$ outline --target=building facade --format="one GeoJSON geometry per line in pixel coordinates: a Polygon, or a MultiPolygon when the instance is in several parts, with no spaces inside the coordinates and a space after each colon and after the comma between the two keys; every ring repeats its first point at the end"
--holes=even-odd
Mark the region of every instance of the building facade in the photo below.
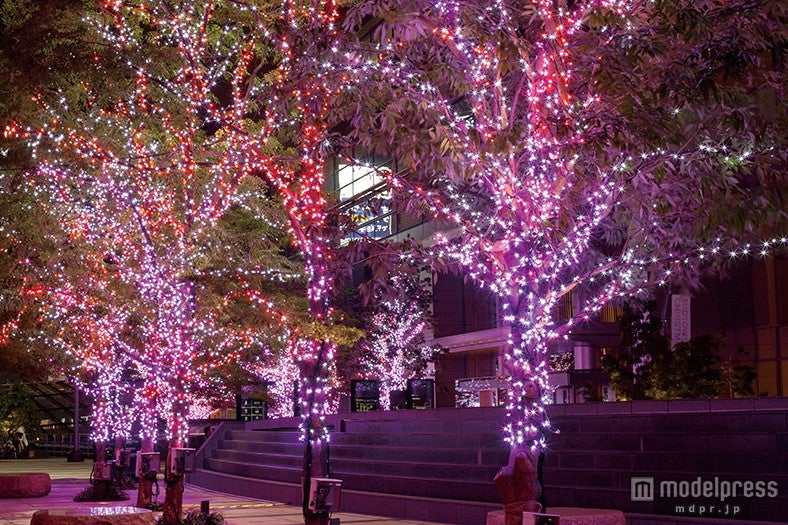
{"type": "MultiPolygon", "coordinates": [[[[678,340],[705,335],[724,334],[723,360],[737,359],[756,368],[755,392],[759,395],[788,395],[788,271],[788,260],[784,255],[762,259],[741,260],[721,279],[705,279],[701,290],[683,297],[664,294],[658,298],[663,319],[678,340]]],[[[436,403],[439,407],[500,405],[506,385],[502,356],[507,337],[507,330],[494,297],[458,275],[442,273],[433,276],[432,306],[434,321],[434,341],[448,350],[436,364],[436,403]]],[[[600,367],[601,356],[620,341],[619,322],[622,310],[609,305],[595,319],[575,328],[569,339],[551,347],[551,383],[555,388],[554,403],[566,403],[615,400],[615,395],[600,367]]],[[[379,158],[370,158],[359,164],[335,161],[328,180],[340,206],[351,211],[361,234],[377,239],[399,240],[409,237],[419,240],[427,239],[435,230],[435,224],[417,221],[389,210],[390,193],[384,182],[384,172],[396,168],[395,163],[379,158]]],[[[570,319],[577,302],[570,294],[557,309],[557,322],[570,319]]]]}

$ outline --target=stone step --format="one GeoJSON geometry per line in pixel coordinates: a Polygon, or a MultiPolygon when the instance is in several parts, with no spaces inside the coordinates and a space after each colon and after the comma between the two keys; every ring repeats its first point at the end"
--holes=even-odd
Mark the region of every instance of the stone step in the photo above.
{"type": "Polygon", "coordinates": [[[289,483],[300,483],[302,471],[302,463],[294,463],[290,466],[276,466],[245,463],[214,458],[205,458],[205,468],[210,470],[247,478],[262,479],[273,481],[289,483]]]}
{"type": "Polygon", "coordinates": [[[409,433],[428,433],[459,434],[476,433],[501,435],[502,422],[497,419],[462,420],[454,419],[395,420],[389,421],[357,421],[350,419],[344,419],[340,425],[341,433],[364,434],[409,433]]]}
{"type": "Polygon", "coordinates": [[[370,434],[338,433],[331,436],[332,443],[344,445],[373,446],[425,447],[431,447],[437,449],[466,449],[485,448],[496,449],[501,447],[504,443],[501,434],[473,433],[390,433],[370,434]]]}
{"type": "Polygon", "coordinates": [[[580,417],[562,416],[550,418],[552,425],[563,432],[611,432],[615,433],[632,432],[655,435],[660,434],[686,434],[687,429],[702,433],[717,434],[784,431],[788,429],[788,422],[783,411],[774,412],[742,413],[733,418],[727,413],[705,413],[701,415],[692,413],[680,414],[627,414],[624,418],[620,415],[597,415],[593,417],[580,417]]]}
{"type": "MultiPolygon", "coordinates": [[[[552,420],[562,433],[549,436],[544,463],[545,492],[548,506],[606,507],[638,513],[671,514],[667,510],[630,501],[630,478],[637,475],[677,481],[718,476],[734,480],[778,480],[781,487],[788,483],[788,435],[786,411],[720,413],[653,413],[653,407],[674,406],[669,403],[650,402],[643,412],[640,404],[604,404],[570,407],[548,407],[556,416],[552,420]]],[[[509,456],[497,422],[503,415],[502,411],[464,409],[451,411],[423,411],[401,414],[358,414],[334,416],[331,455],[334,475],[345,481],[346,494],[365,492],[371,501],[379,501],[367,512],[381,516],[383,506],[396,505],[408,519],[427,519],[420,505],[425,501],[445,502],[449,513],[464,501],[499,501],[490,479],[509,456]]],[[[239,479],[258,487],[287,487],[294,500],[256,494],[256,497],[300,503],[300,480],[304,449],[292,427],[298,420],[250,422],[243,433],[224,428],[207,446],[197,462],[222,471],[211,474],[224,480],[239,479]],[[268,476],[270,480],[260,480],[253,476],[268,476]]],[[[773,499],[754,499],[743,519],[788,518],[788,492],[773,499]]],[[[484,517],[467,521],[443,516],[439,521],[450,523],[484,523],[484,517]]],[[[221,484],[220,490],[239,493],[221,484]]],[[[686,410],[686,402],[675,406],[686,410]]]]}
{"type": "Polygon", "coordinates": [[[224,439],[219,442],[217,449],[236,450],[240,451],[257,452],[264,451],[269,453],[273,453],[291,456],[296,456],[303,457],[304,445],[300,443],[264,443],[249,441],[225,440],[224,439]]]}
{"type": "MultiPolygon", "coordinates": [[[[341,456],[371,459],[403,454],[403,459],[410,461],[428,461],[429,457],[441,462],[448,462],[478,464],[501,464],[508,456],[508,448],[498,435],[463,435],[459,436],[440,434],[403,435],[397,434],[363,436],[361,435],[337,434],[332,437],[332,451],[341,456]]],[[[248,452],[260,452],[280,454],[292,456],[302,456],[304,445],[295,439],[288,441],[281,435],[274,436],[273,440],[267,441],[262,431],[232,431],[225,434],[229,439],[220,440],[218,448],[248,452]]]]}
{"type": "Polygon", "coordinates": [[[303,455],[297,456],[290,456],[274,453],[252,452],[234,450],[220,449],[212,452],[212,459],[214,459],[231,462],[243,463],[273,467],[289,467],[297,464],[302,461],[303,455]]]}
{"type": "Polygon", "coordinates": [[[296,431],[288,431],[276,430],[260,431],[232,430],[227,433],[226,439],[237,441],[246,441],[258,443],[300,443],[300,432],[296,431]]]}
{"type": "Polygon", "coordinates": [[[343,486],[351,489],[390,494],[394,494],[441,499],[446,499],[495,502],[499,501],[497,492],[491,479],[479,481],[465,480],[448,480],[444,478],[434,478],[403,476],[396,476],[373,473],[348,473],[335,468],[334,475],[338,478],[343,480],[343,486]]]}
{"type": "MultiPolygon", "coordinates": [[[[367,463],[377,461],[396,461],[412,463],[441,464],[453,464],[475,466],[500,466],[508,460],[508,450],[433,450],[429,449],[400,447],[372,448],[352,446],[332,445],[330,451],[332,459],[342,459],[367,463]]],[[[235,454],[235,457],[245,457],[251,461],[259,456],[263,457],[269,456],[281,462],[286,462],[303,457],[303,447],[295,448],[289,446],[285,453],[277,447],[251,447],[248,443],[232,442],[236,446],[219,448],[214,451],[214,457],[221,458],[218,454],[235,454]]]]}
{"type": "Polygon", "coordinates": [[[458,480],[465,480],[474,482],[491,483],[494,476],[499,469],[500,465],[468,465],[408,462],[398,459],[394,461],[359,461],[355,459],[341,459],[332,455],[331,465],[335,472],[339,473],[358,474],[362,475],[372,472],[377,476],[410,477],[418,479],[440,479],[449,484],[454,483],[458,480]]]}
{"type": "Polygon", "coordinates": [[[558,450],[590,451],[659,452],[682,452],[688,450],[713,450],[720,454],[736,453],[745,450],[756,450],[764,454],[781,452],[777,436],[773,433],[741,433],[737,434],[711,433],[680,434],[668,438],[663,434],[649,434],[641,432],[607,432],[560,433],[549,436],[548,442],[551,449],[558,450]]]}
{"type": "MultiPolygon", "coordinates": [[[[502,446],[503,442],[501,433],[419,432],[404,433],[391,431],[393,432],[372,433],[336,432],[331,434],[331,442],[340,445],[432,447],[439,449],[463,449],[483,447],[498,448],[502,446]]],[[[226,433],[225,439],[229,441],[242,441],[260,444],[299,444],[299,433],[283,431],[245,431],[233,430],[226,433]]]]}
{"type": "Polygon", "coordinates": [[[762,472],[769,472],[777,461],[786,461],[786,456],[774,455],[770,456],[748,453],[730,454],[721,454],[715,449],[694,452],[632,451],[582,451],[557,449],[551,446],[550,453],[545,456],[545,469],[563,468],[614,469],[630,472],[635,471],[649,471],[653,472],[666,470],[675,473],[713,472],[717,475],[736,474],[752,469],[762,472]]]}
{"type": "MultiPolygon", "coordinates": [[[[392,494],[384,494],[347,488],[343,483],[339,511],[434,522],[455,525],[477,525],[485,523],[487,512],[500,509],[500,504],[466,499],[461,501],[392,494]]],[[[246,478],[199,468],[195,473],[189,475],[188,482],[206,488],[254,498],[300,505],[302,498],[300,483],[286,483],[246,478]]]]}
{"type": "MultiPolygon", "coordinates": [[[[395,494],[443,499],[451,499],[494,502],[499,499],[491,478],[475,481],[462,479],[448,480],[444,478],[408,475],[388,475],[378,472],[347,472],[335,466],[332,475],[343,480],[343,488],[369,491],[388,494],[395,494]]],[[[300,483],[302,464],[287,466],[275,466],[252,464],[211,458],[206,460],[205,467],[209,470],[242,477],[289,483],[300,483]]]]}
{"type": "Polygon", "coordinates": [[[383,448],[359,446],[349,446],[332,443],[331,448],[331,458],[348,458],[360,460],[388,459],[395,458],[402,461],[421,462],[448,463],[474,465],[500,465],[506,462],[510,451],[502,445],[495,449],[485,448],[461,449],[438,449],[419,447],[389,447],[383,448]]]}

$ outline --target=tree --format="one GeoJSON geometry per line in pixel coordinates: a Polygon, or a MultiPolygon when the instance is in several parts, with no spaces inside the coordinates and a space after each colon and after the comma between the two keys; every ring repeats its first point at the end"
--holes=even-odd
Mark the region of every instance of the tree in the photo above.
{"type": "MultiPolygon", "coordinates": [[[[283,3],[277,10],[263,3],[226,2],[176,9],[169,2],[106,3],[100,32],[125,63],[133,67],[136,80],[128,95],[106,102],[85,89],[84,104],[91,115],[71,126],[52,109],[52,120],[40,128],[11,124],[5,134],[29,140],[40,154],[38,172],[46,177],[45,186],[50,190],[47,205],[58,212],[71,240],[86,241],[92,262],[107,264],[128,294],[129,326],[117,328],[138,344],[135,366],[147,380],[142,390],[150,405],[170,415],[168,425],[174,446],[183,440],[188,396],[197,371],[237,356],[231,352],[245,336],[242,330],[231,334],[231,342],[212,345],[224,352],[209,351],[205,341],[223,337],[213,330],[215,318],[200,308],[207,266],[212,251],[211,232],[238,197],[239,182],[251,173],[265,181],[263,193],[276,194],[283,203],[290,231],[304,261],[312,323],[298,340],[304,437],[306,444],[305,491],[312,475],[327,474],[327,432],[321,420],[330,402],[328,379],[335,347],[332,337],[333,310],[330,306],[332,243],[337,228],[328,220],[323,185],[331,102],[348,83],[348,68],[333,69],[322,59],[338,56],[337,6],[332,2],[283,3]]],[[[172,522],[177,514],[178,479],[166,510],[165,521],[172,522]]],[[[328,521],[327,511],[313,516],[304,501],[305,520],[328,521]]]]}
{"type": "MultiPolygon", "coordinates": [[[[125,65],[120,64],[111,47],[94,36],[84,17],[95,10],[94,2],[83,0],[6,0],[0,4],[0,113],[3,117],[2,127],[14,120],[35,126],[47,118],[35,98],[53,103],[59,100],[67,100],[72,109],[82,107],[85,99],[84,84],[90,84],[103,101],[110,100],[116,95],[125,73],[125,65]],[[98,64],[102,67],[75,69],[74,64],[98,64]]],[[[19,330],[35,331],[39,312],[34,312],[20,292],[30,281],[31,268],[42,266],[62,249],[64,236],[56,221],[40,210],[32,192],[28,191],[23,173],[34,166],[28,150],[20,141],[0,140],[1,235],[0,266],[2,297],[0,301],[0,332],[5,331],[0,337],[2,367],[8,374],[30,380],[44,380],[73,363],[61,361],[61,352],[53,352],[38,338],[11,338],[8,330],[14,327],[19,330]]]]}
{"type": "MultiPolygon", "coordinates": [[[[55,107],[38,98],[51,120],[39,128],[13,123],[6,128],[6,137],[18,137],[30,143],[37,166],[30,183],[41,207],[56,217],[73,257],[69,265],[57,261],[47,266],[42,301],[55,317],[74,314],[77,323],[107,322],[104,332],[89,332],[103,341],[92,350],[120,352],[124,358],[114,364],[130,362],[143,381],[137,403],[142,427],[143,451],[150,451],[157,431],[157,414],[165,418],[170,451],[185,444],[190,393],[200,371],[237,357],[230,344],[216,343],[216,352],[206,343],[222,338],[212,310],[199,307],[206,294],[204,280],[211,276],[210,255],[216,248],[212,235],[225,213],[242,197],[241,182],[249,172],[236,160],[234,134],[217,134],[211,124],[236,107],[220,108],[212,90],[222,81],[232,88],[236,80],[247,75],[250,55],[239,52],[244,28],[214,22],[216,5],[192,5],[176,11],[168,2],[140,2],[132,7],[110,2],[94,21],[104,38],[134,70],[119,98],[107,103],[86,85],[83,112],[71,121],[60,116],[72,112],[68,105],[55,107]],[[62,309],[53,298],[66,297],[73,302],[62,309]]],[[[164,518],[169,525],[180,521],[183,475],[168,473],[164,518]]],[[[141,483],[139,503],[144,503],[145,483],[141,483]]],[[[235,271],[256,273],[254,268],[235,271]]],[[[100,354],[90,357],[101,362],[100,354]]]]}
{"type": "Polygon", "coordinates": [[[349,88],[358,76],[353,54],[346,53],[345,36],[336,27],[339,11],[336,1],[315,1],[305,2],[283,2],[280,9],[270,9],[267,20],[257,11],[258,26],[272,29],[260,38],[270,46],[273,57],[261,59],[245,87],[234,90],[234,106],[240,110],[226,116],[222,123],[239,144],[247,165],[261,177],[282,201],[293,243],[302,256],[306,275],[309,310],[315,330],[300,337],[295,345],[300,376],[299,404],[305,453],[303,513],[306,524],[328,524],[329,512],[321,510],[314,512],[308,508],[311,478],[328,476],[328,430],[323,421],[331,403],[330,371],[333,367],[336,343],[322,326],[334,324],[332,264],[338,229],[331,217],[327,196],[324,190],[326,161],[332,153],[330,128],[339,122],[332,112],[342,92],[349,88]],[[245,111],[255,109],[253,119],[245,111]],[[257,73],[268,70],[265,76],[257,73]]]}
{"type": "Polygon", "coordinates": [[[362,349],[361,363],[370,377],[381,379],[381,408],[389,411],[392,392],[405,390],[408,380],[423,372],[426,367],[441,349],[435,345],[426,345],[426,339],[431,327],[420,296],[417,286],[402,276],[395,276],[390,279],[392,288],[396,290],[391,298],[386,298],[379,294],[368,322],[367,334],[361,343],[362,349]]]}
{"type": "MultiPolygon", "coordinates": [[[[506,403],[506,440],[511,449],[510,460],[495,478],[507,512],[507,523],[516,523],[523,508],[533,508],[541,490],[535,473],[551,427],[543,409],[548,395],[547,346],[596,314],[607,303],[645,295],[650,286],[669,283],[677,274],[692,282],[699,265],[723,251],[721,237],[778,224],[784,217],[778,163],[784,161],[779,110],[761,110],[778,96],[780,71],[759,65],[773,47],[771,4],[696,2],[534,2],[523,4],[501,0],[470,2],[399,1],[395,9],[375,0],[360,3],[345,25],[356,28],[369,16],[381,17],[374,51],[378,94],[355,100],[375,110],[357,111],[351,116],[360,144],[392,154],[403,166],[402,172],[388,177],[400,210],[438,221],[441,227],[423,251],[436,265],[452,265],[497,297],[511,333],[503,355],[511,384],[506,403]],[[553,308],[571,293],[579,306],[566,324],[555,323],[553,308]],[[749,210],[734,221],[728,208],[749,210]]],[[[728,249],[737,256],[768,251],[784,238],[757,247],[731,242],[728,249]]]]}

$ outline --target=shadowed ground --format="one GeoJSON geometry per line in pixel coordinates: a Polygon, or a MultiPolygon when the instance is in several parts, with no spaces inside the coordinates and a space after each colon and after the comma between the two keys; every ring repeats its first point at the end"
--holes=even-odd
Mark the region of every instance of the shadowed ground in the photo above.
{"type": "MultiPolygon", "coordinates": [[[[13,499],[0,499],[0,525],[29,525],[32,514],[40,509],[68,508],[98,506],[128,506],[129,502],[111,502],[103,503],[89,502],[79,503],[73,501],[73,497],[87,486],[92,462],[69,463],[63,458],[43,459],[0,460],[0,473],[47,472],[52,479],[52,490],[49,495],[39,498],[13,499]]],[[[226,525],[287,525],[303,523],[300,507],[225,494],[187,484],[184,496],[184,509],[189,510],[200,507],[200,501],[209,500],[211,512],[221,512],[227,518],[226,525]]],[[[372,516],[337,512],[333,516],[341,519],[341,524],[426,525],[430,522],[402,520],[372,516]]],[[[159,502],[164,500],[163,481],[158,481],[162,487],[159,502]]],[[[128,491],[133,498],[134,491],[128,491]]]]}

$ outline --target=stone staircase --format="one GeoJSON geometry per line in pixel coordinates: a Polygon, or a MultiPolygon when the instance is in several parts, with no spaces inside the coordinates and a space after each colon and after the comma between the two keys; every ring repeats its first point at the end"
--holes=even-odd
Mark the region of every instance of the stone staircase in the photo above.
{"type": "MultiPolygon", "coordinates": [[[[728,523],[788,523],[788,397],[742,400],[689,400],[549,406],[548,414],[561,433],[550,437],[544,463],[546,505],[619,509],[627,513],[629,525],[698,525],[728,523]],[[711,479],[778,482],[779,496],[767,498],[731,498],[726,501],[740,506],[740,515],[700,515],[688,505],[705,502],[694,498],[631,501],[630,482],[632,477],[653,477],[655,482],[711,479]],[[685,515],[678,515],[674,505],[685,503],[685,515]]],[[[501,508],[492,480],[509,455],[499,432],[504,411],[497,408],[478,408],[343,414],[329,417],[333,476],[343,480],[340,510],[344,511],[460,525],[483,525],[487,511],[501,508]]],[[[303,447],[298,440],[296,419],[223,424],[198,452],[198,471],[189,478],[190,483],[226,492],[299,505],[303,447]]]]}
{"type": "MultiPolygon", "coordinates": [[[[367,414],[348,414],[328,420],[334,426],[331,436],[330,462],[333,476],[343,481],[340,510],[352,512],[464,525],[476,525],[485,522],[487,512],[501,508],[492,479],[509,454],[499,434],[500,409],[470,409],[470,411],[441,410],[367,414]]],[[[303,451],[294,419],[222,427],[202,449],[197,461],[203,464],[189,479],[190,483],[227,492],[296,504],[301,502],[300,487],[303,451]]]]}

